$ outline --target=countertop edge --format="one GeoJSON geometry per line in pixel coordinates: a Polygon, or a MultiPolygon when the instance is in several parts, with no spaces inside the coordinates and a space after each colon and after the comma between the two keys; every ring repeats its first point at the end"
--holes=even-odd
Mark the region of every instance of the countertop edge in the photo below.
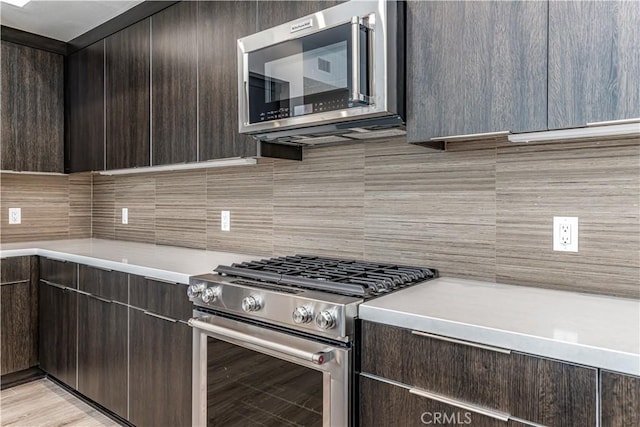
{"type": "Polygon", "coordinates": [[[180,284],[189,284],[189,279],[190,275],[186,274],[126,263],[107,260],[98,258],[39,248],[26,248],[24,249],[18,249],[4,250],[0,251],[0,258],[8,258],[22,256],[41,256],[54,259],[72,262],[99,268],[108,269],[164,281],[173,282],[180,284]]]}
{"type": "Polygon", "coordinates": [[[425,332],[506,349],[567,362],[631,375],[640,376],[640,355],[622,352],[604,348],[593,347],[505,330],[495,329],[482,326],[390,310],[364,304],[359,307],[359,318],[363,320],[425,332]]]}

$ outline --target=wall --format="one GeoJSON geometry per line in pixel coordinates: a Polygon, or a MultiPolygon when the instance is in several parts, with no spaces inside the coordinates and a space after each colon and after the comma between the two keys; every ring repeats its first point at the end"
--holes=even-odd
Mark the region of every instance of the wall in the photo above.
{"type": "Polygon", "coordinates": [[[407,144],[401,140],[372,142],[307,150],[304,162],[263,159],[259,165],[188,172],[108,177],[95,175],[93,187],[93,236],[263,255],[318,254],[437,267],[443,275],[640,298],[640,138],[523,145],[513,145],[498,141],[450,144],[448,152],[436,152],[407,144]],[[578,216],[580,220],[580,253],[552,252],[552,216],[578,216]],[[231,210],[231,232],[220,232],[220,210],[231,210]],[[121,207],[129,208],[129,225],[121,225],[121,207]]]}
{"type": "Polygon", "coordinates": [[[0,198],[1,202],[0,217],[0,242],[5,243],[11,242],[74,238],[85,238],[91,236],[91,189],[92,177],[87,174],[65,175],[26,174],[8,173],[2,172],[0,176],[0,198]],[[8,225],[8,211],[9,207],[21,207],[22,221],[20,225],[8,225]]]}

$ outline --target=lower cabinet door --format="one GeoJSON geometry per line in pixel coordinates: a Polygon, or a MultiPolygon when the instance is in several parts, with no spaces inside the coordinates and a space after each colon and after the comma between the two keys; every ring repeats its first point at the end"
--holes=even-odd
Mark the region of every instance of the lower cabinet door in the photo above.
{"type": "Polygon", "coordinates": [[[411,426],[438,425],[469,425],[475,427],[520,427],[528,425],[512,420],[504,421],[462,408],[444,403],[412,393],[407,388],[372,379],[367,377],[360,377],[360,427],[392,426],[398,427],[411,426]]]}
{"type": "Polygon", "coordinates": [[[71,387],[76,389],[76,375],[77,317],[77,302],[78,294],[74,291],[57,287],[40,282],[39,287],[39,356],[41,369],[71,387]]]}
{"type": "Polygon", "coordinates": [[[615,427],[640,426],[640,377],[630,376],[602,370],[600,374],[601,384],[601,421],[600,425],[603,427],[615,427]]]}
{"type": "Polygon", "coordinates": [[[192,400],[192,329],[184,323],[170,320],[150,313],[135,309],[130,309],[130,412],[129,421],[139,427],[172,427],[191,426],[192,400]]]}
{"type": "Polygon", "coordinates": [[[78,296],[78,391],[94,401],[124,418],[127,416],[127,307],[119,304],[82,294],[78,296]]]}
{"type": "Polygon", "coordinates": [[[0,375],[16,372],[38,365],[38,300],[37,281],[30,277],[30,257],[22,257],[3,260],[0,270],[3,277],[0,284],[0,346],[2,353],[0,360],[0,375]],[[5,276],[10,276],[6,271],[17,266],[16,279],[9,277],[10,281],[5,281],[5,276]]]}

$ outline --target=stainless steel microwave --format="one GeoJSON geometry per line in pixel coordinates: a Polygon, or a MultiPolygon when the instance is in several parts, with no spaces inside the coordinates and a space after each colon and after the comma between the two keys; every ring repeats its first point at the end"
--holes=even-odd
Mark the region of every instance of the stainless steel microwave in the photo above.
{"type": "Polygon", "coordinates": [[[404,2],[383,0],[369,1],[353,0],[237,40],[238,58],[239,129],[241,133],[254,135],[259,140],[286,144],[307,145],[401,135],[405,134],[404,125],[404,2]]]}

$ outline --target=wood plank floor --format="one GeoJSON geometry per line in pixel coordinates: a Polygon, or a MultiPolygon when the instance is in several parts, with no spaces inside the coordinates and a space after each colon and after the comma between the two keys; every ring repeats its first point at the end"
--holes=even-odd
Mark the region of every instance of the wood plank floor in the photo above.
{"type": "Polygon", "coordinates": [[[84,427],[103,426],[116,426],[120,425],[77,398],[48,379],[42,379],[0,391],[0,426],[32,427],[39,426],[55,427],[62,426],[80,426],[84,427]]]}

